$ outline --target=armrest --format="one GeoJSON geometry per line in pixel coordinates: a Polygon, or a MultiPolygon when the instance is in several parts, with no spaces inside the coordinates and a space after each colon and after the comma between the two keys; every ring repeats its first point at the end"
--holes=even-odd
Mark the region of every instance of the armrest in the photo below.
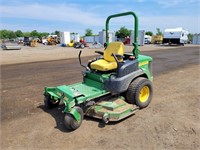
{"type": "Polygon", "coordinates": [[[97,53],[101,55],[103,55],[105,53],[101,51],[95,51],[95,53],[97,53]]]}
{"type": "Polygon", "coordinates": [[[119,60],[124,58],[124,56],[123,55],[111,53],[113,54],[110,56],[114,56],[119,60]]]}
{"type": "Polygon", "coordinates": [[[115,54],[113,53],[110,55],[113,56],[117,64],[117,68],[119,68],[119,64],[122,59],[123,61],[123,56],[119,54],[115,54]]]}

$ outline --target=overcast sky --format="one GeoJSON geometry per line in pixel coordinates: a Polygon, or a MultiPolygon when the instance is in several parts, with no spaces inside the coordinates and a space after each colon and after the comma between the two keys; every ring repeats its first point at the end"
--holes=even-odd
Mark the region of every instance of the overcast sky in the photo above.
{"type": "MultiPolygon", "coordinates": [[[[105,21],[108,16],[114,14],[129,11],[134,11],[138,15],[139,19],[139,30],[152,31],[156,34],[156,28],[160,28],[162,32],[167,28],[171,28],[182,27],[188,30],[192,33],[200,33],[200,0],[129,0],[47,0],[49,1],[41,0],[36,0],[32,1],[28,0],[1,0],[0,9],[1,24],[0,29],[7,29],[17,31],[15,30],[29,31],[36,30],[42,32],[52,32],[56,30],[61,31],[67,31],[80,33],[81,35],[85,35],[85,29],[89,28],[92,29],[94,34],[98,34],[98,32],[105,28],[105,21]]],[[[130,29],[133,29],[133,20],[131,16],[128,17],[118,18],[111,20],[110,29],[114,31],[118,30],[120,27],[125,26],[130,29]]]]}

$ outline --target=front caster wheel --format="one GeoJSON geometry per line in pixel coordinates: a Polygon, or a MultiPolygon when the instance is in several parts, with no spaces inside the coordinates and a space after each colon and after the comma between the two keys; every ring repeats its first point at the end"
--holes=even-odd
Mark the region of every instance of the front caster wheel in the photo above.
{"type": "Polygon", "coordinates": [[[65,114],[63,122],[65,127],[70,130],[75,130],[80,127],[81,124],[83,119],[83,110],[79,107],[76,106],[74,107],[79,114],[80,116],[80,120],[77,121],[72,114],[67,113],[65,114]]]}
{"type": "Polygon", "coordinates": [[[45,106],[47,109],[51,109],[57,107],[59,105],[60,101],[60,99],[54,100],[52,100],[49,96],[45,96],[44,98],[44,102],[45,106]]]}

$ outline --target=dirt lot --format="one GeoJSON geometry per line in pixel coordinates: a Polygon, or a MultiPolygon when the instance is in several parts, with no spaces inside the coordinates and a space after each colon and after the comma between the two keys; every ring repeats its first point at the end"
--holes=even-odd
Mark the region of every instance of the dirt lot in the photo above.
{"type": "MultiPolygon", "coordinates": [[[[111,123],[105,126],[98,120],[89,118],[85,118],[80,128],[73,132],[69,132],[64,128],[62,123],[63,115],[61,112],[63,109],[63,105],[51,110],[44,109],[43,98],[43,90],[45,86],[52,86],[64,84],[69,84],[81,81],[81,70],[84,70],[79,65],[77,59],[70,59],[42,62],[15,64],[20,62],[17,58],[17,51],[13,52],[1,52],[3,59],[2,64],[13,64],[11,65],[2,65],[1,68],[1,124],[1,149],[70,149],[83,149],[87,150],[100,149],[159,149],[157,150],[166,149],[183,149],[187,150],[190,149],[195,150],[200,149],[200,88],[199,47],[195,46],[188,47],[156,47],[156,51],[152,51],[148,48],[142,53],[152,56],[154,59],[153,65],[154,81],[154,96],[150,105],[145,109],[138,111],[135,115],[117,123],[111,123]],[[10,58],[6,62],[6,58],[10,58]]],[[[84,63],[93,57],[89,51],[87,57],[82,58],[84,63]]],[[[48,56],[50,55],[44,50],[40,52],[48,56]]],[[[44,56],[39,58],[42,59],[46,60],[44,56]]],[[[52,54],[56,53],[49,50],[52,54]]],[[[70,52],[71,56],[75,55],[70,52]]],[[[31,52],[34,54],[37,52],[31,52]]]]}

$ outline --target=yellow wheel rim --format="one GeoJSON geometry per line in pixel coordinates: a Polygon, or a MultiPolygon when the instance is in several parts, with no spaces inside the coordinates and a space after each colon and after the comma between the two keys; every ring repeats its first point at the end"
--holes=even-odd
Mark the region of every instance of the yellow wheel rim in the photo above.
{"type": "Polygon", "coordinates": [[[148,86],[146,86],[142,87],[142,89],[140,91],[139,98],[142,103],[146,102],[148,99],[150,94],[150,90],[148,86]]]}

